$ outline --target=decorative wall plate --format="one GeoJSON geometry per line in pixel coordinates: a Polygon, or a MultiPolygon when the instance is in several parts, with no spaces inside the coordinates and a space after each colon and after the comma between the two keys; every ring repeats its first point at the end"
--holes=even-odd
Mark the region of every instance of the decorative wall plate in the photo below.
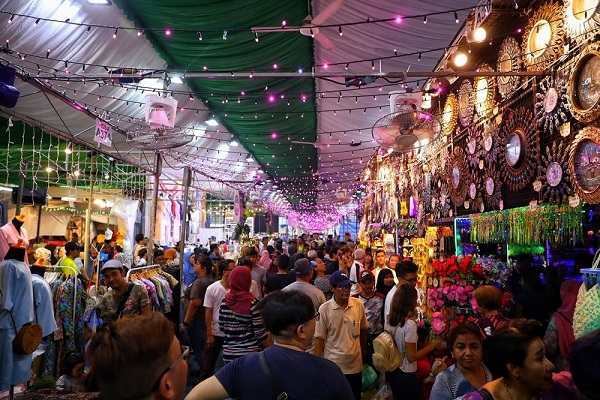
{"type": "Polygon", "coordinates": [[[600,128],[593,126],[586,126],[576,136],[570,147],[569,154],[569,169],[575,190],[580,199],[589,203],[594,204],[600,203],[600,128]]]}
{"type": "Polygon", "coordinates": [[[596,120],[600,115],[600,43],[595,43],[587,47],[578,58],[575,64],[569,85],[568,92],[571,112],[575,118],[582,122],[590,122],[596,120]]]}
{"type": "Polygon", "coordinates": [[[455,206],[459,207],[463,205],[467,197],[471,180],[468,164],[464,150],[460,147],[456,146],[450,156],[447,171],[447,178],[446,178],[448,185],[450,197],[455,206]]]}
{"type": "Polygon", "coordinates": [[[501,193],[502,182],[499,176],[498,170],[493,167],[487,167],[482,175],[483,185],[484,185],[483,192],[483,197],[488,210],[498,209],[500,201],[502,200],[501,193]]]}
{"type": "MultiPolygon", "coordinates": [[[[474,103],[478,116],[483,118],[492,114],[494,105],[493,101],[496,93],[496,87],[494,77],[486,77],[482,76],[480,77],[476,77],[474,81],[474,103]]],[[[488,72],[494,71],[488,64],[482,64],[477,71],[488,72]]]]}
{"type": "MultiPolygon", "coordinates": [[[[521,70],[522,59],[521,54],[521,50],[519,45],[515,38],[511,37],[507,37],[502,43],[498,54],[497,67],[497,72],[517,72],[521,70]]],[[[508,98],[515,92],[519,85],[520,80],[518,76],[498,76],[497,78],[498,90],[502,97],[503,98],[508,98]]]]}
{"type": "Polygon", "coordinates": [[[518,191],[524,188],[537,174],[537,168],[539,161],[540,154],[539,135],[535,123],[532,112],[524,108],[519,108],[517,111],[511,112],[500,130],[500,142],[503,148],[504,162],[500,163],[502,177],[509,188],[513,191],[518,191]]]}
{"type": "Polygon", "coordinates": [[[577,43],[581,43],[588,39],[597,32],[598,26],[600,23],[600,0],[564,0],[565,28],[567,36],[573,41],[577,43]]]}
{"type": "Polygon", "coordinates": [[[525,64],[528,70],[544,70],[560,57],[563,52],[564,31],[563,10],[562,6],[556,2],[549,2],[540,6],[530,19],[523,36],[523,55],[525,64]]]}
{"type": "Polygon", "coordinates": [[[465,146],[465,151],[469,166],[472,168],[478,168],[480,157],[483,157],[482,132],[483,129],[482,124],[476,124],[468,128],[467,142],[465,146]]]}
{"type": "Polygon", "coordinates": [[[472,83],[468,79],[464,79],[461,83],[459,90],[458,98],[459,108],[459,119],[462,126],[466,126],[470,125],[473,120],[474,108],[474,98],[473,87],[472,83]]]}
{"type": "Polygon", "coordinates": [[[551,146],[546,146],[546,152],[541,157],[541,164],[544,172],[541,178],[543,185],[543,200],[550,203],[559,204],[567,202],[569,198],[573,193],[570,176],[568,172],[568,146],[564,140],[555,140],[551,146]]]}
{"type": "Polygon", "coordinates": [[[494,119],[485,122],[483,126],[483,139],[482,143],[483,149],[482,155],[484,159],[488,166],[493,166],[496,164],[500,151],[499,132],[499,128],[494,119]]]}
{"type": "Polygon", "coordinates": [[[446,101],[444,105],[442,119],[443,133],[446,135],[451,135],[454,131],[457,125],[458,111],[459,108],[458,103],[456,96],[453,93],[448,95],[446,101]]]}
{"type": "Polygon", "coordinates": [[[536,102],[534,106],[538,127],[549,134],[559,131],[559,126],[569,120],[569,103],[566,84],[563,80],[551,77],[547,77],[540,82],[536,96],[536,102]]]}

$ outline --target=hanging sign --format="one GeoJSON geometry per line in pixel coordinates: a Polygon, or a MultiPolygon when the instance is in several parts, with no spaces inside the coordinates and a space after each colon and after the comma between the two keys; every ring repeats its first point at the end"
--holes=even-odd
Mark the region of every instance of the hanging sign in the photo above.
{"type": "Polygon", "coordinates": [[[107,146],[112,146],[112,127],[101,119],[96,119],[96,127],[95,131],[94,140],[98,143],[107,146]]]}

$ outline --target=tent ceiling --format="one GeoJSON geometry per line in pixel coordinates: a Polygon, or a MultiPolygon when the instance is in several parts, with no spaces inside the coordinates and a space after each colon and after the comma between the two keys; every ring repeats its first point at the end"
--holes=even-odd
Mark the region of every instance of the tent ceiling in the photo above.
{"type": "MultiPolygon", "coordinates": [[[[30,82],[16,81],[21,96],[15,109],[0,109],[4,114],[27,118],[64,137],[93,147],[94,119],[76,109],[69,101],[86,106],[89,112],[108,119],[121,133],[115,134],[113,146],[102,150],[146,169],[155,169],[154,152],[134,149],[127,141],[127,134],[147,127],[143,119],[144,95],[154,91],[162,94],[162,86],[152,88],[147,78],[138,84],[124,83],[118,71],[109,76],[107,69],[134,68],[143,73],[168,70],[173,77],[177,73],[227,72],[234,75],[240,72],[342,72],[355,71],[357,76],[372,71],[431,71],[461,26],[475,0],[400,2],[389,0],[348,0],[317,34],[326,35],[337,48],[329,51],[311,37],[295,32],[259,33],[258,43],[250,28],[260,26],[300,25],[309,12],[307,2],[291,0],[208,0],[204,1],[114,0],[110,6],[91,6],[84,0],[0,0],[1,19],[16,14],[11,23],[4,26],[2,38],[9,41],[9,49],[0,58],[18,67],[18,72],[30,77],[30,82]],[[427,24],[420,18],[404,18],[401,23],[372,21],[429,14],[427,24]],[[441,12],[457,9],[461,24],[455,24],[453,12],[441,12]],[[63,100],[42,91],[40,85],[57,93],[63,100]],[[31,86],[38,74],[46,78],[31,86]],[[340,36],[338,24],[344,25],[340,36]]],[[[167,167],[175,169],[188,165],[195,169],[197,179],[210,180],[230,195],[232,188],[250,190],[258,182],[267,183],[262,187],[268,202],[285,196],[294,210],[314,212],[306,221],[314,226],[331,223],[353,204],[341,206],[334,195],[340,188],[354,192],[358,187],[357,177],[377,148],[371,137],[371,125],[389,111],[387,92],[400,89],[400,81],[379,79],[371,85],[346,87],[342,78],[323,79],[269,77],[205,79],[183,77],[183,84],[171,83],[167,88],[178,101],[177,127],[194,129],[197,136],[188,146],[162,151],[167,167]],[[203,122],[214,117],[221,125],[212,128],[203,122]],[[235,138],[242,145],[227,148],[224,144],[235,138]],[[257,162],[245,161],[250,154],[257,162]]],[[[312,15],[318,15],[332,0],[312,0],[312,15]]]]}

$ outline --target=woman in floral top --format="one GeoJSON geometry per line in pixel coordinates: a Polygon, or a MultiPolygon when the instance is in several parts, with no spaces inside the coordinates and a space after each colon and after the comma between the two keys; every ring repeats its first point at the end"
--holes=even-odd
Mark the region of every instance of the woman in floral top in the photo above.
{"type": "Polygon", "coordinates": [[[104,276],[104,283],[111,289],[102,299],[99,307],[100,311],[100,315],[104,322],[108,323],[127,316],[151,314],[151,309],[147,289],[143,286],[127,282],[122,264],[116,260],[109,260],[102,267],[101,272],[104,276]],[[125,298],[124,305],[121,304],[125,298]]]}

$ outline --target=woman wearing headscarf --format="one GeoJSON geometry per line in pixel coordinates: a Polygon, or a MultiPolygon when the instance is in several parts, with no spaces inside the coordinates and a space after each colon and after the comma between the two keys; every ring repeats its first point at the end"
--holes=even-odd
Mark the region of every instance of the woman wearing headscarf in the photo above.
{"type": "Polygon", "coordinates": [[[387,268],[385,268],[380,271],[378,275],[375,289],[376,293],[380,293],[383,297],[382,314],[381,318],[383,323],[385,322],[384,312],[385,308],[385,300],[388,293],[395,285],[394,276],[392,270],[387,268]]]}
{"type": "Polygon", "coordinates": [[[269,250],[263,250],[261,254],[261,256],[257,263],[257,265],[261,266],[262,267],[266,270],[270,268],[269,267],[272,261],[271,257],[268,251],[269,250]]]}
{"type": "Polygon", "coordinates": [[[555,372],[566,371],[570,371],[569,361],[572,345],[575,340],[572,324],[573,316],[579,290],[581,283],[571,280],[567,280],[560,286],[560,293],[562,304],[556,312],[551,316],[548,327],[543,339],[545,346],[547,357],[555,364],[555,372]]]}
{"type": "Polygon", "coordinates": [[[183,264],[182,278],[186,286],[188,286],[195,280],[197,276],[194,270],[194,252],[191,251],[184,253],[183,264]]]}
{"type": "Polygon", "coordinates": [[[265,329],[262,317],[256,306],[258,300],[250,291],[252,277],[250,269],[245,266],[237,266],[232,270],[227,282],[230,290],[222,301],[219,313],[219,325],[224,334],[223,359],[225,364],[246,354],[258,351],[260,345],[264,348],[269,347],[268,333],[265,329]]]}

